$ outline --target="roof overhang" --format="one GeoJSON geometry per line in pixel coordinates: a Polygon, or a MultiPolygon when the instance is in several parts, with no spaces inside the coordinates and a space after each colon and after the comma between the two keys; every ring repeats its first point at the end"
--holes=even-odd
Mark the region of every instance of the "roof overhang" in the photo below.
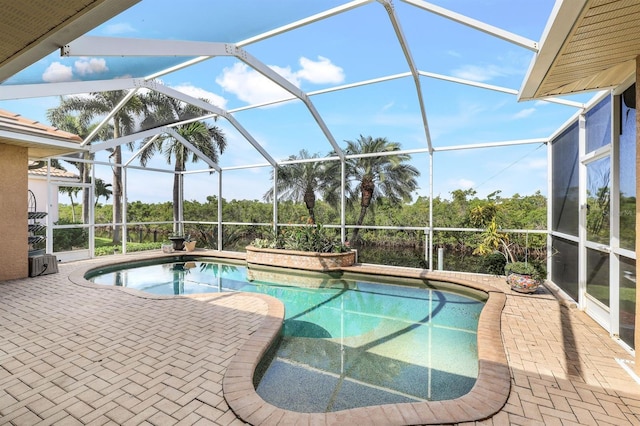
{"type": "Polygon", "coordinates": [[[4,2],[0,16],[0,38],[2,42],[0,46],[0,83],[20,71],[140,1],[141,0],[120,0],[116,1],[102,0],[29,0],[4,2]]]}
{"type": "Polygon", "coordinates": [[[80,146],[82,139],[78,136],[43,124],[6,111],[0,110],[0,144],[6,144],[28,148],[28,157],[34,159],[41,159],[53,156],[58,156],[88,150],[80,146]]]}
{"type": "Polygon", "coordinates": [[[528,100],[561,95],[567,95],[616,87],[626,82],[636,71],[636,57],[640,55],[640,32],[638,28],[640,21],[640,2],[633,0],[557,0],[542,38],[540,50],[533,59],[520,91],[519,100],[528,100]]]}

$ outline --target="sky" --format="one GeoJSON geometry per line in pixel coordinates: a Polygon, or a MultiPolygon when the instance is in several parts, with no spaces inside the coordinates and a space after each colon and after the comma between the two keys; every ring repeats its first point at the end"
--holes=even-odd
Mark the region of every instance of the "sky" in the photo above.
{"type": "MultiPolygon", "coordinates": [[[[277,161],[299,153],[302,149],[325,156],[332,150],[332,140],[340,147],[362,136],[384,137],[408,150],[428,148],[428,137],[436,151],[433,155],[433,171],[428,153],[412,154],[412,163],[421,173],[414,197],[429,195],[429,176],[433,174],[433,195],[448,198],[455,189],[474,189],[481,198],[497,190],[504,196],[547,193],[547,146],[539,143],[503,147],[455,150],[451,148],[549,137],[576,112],[576,108],[542,101],[516,102],[517,96],[425,76],[418,77],[419,89],[411,76],[325,93],[313,94],[318,91],[409,72],[409,66],[389,16],[382,5],[375,1],[288,32],[243,46],[245,51],[309,95],[313,110],[299,100],[248,108],[291,96],[236,57],[220,56],[160,77],[161,83],[229,111],[242,127],[277,161]],[[422,96],[427,123],[423,121],[418,94],[422,96]],[[318,121],[311,111],[318,111],[318,121]]],[[[276,27],[346,3],[341,1],[279,0],[275,2],[241,0],[222,2],[183,0],[178,7],[170,0],[145,0],[88,33],[93,36],[237,43],[276,27]]],[[[520,89],[534,52],[397,0],[393,2],[410,56],[419,71],[515,90],[520,89]]],[[[89,56],[63,58],[56,51],[6,81],[2,85],[63,82],[87,80],[96,81],[132,77],[141,78],[190,59],[186,57],[111,57],[89,56]]],[[[540,40],[555,2],[551,0],[441,0],[429,2],[534,41],[540,40]]],[[[261,199],[270,186],[271,167],[224,170],[222,197],[229,199],[261,199]]],[[[171,200],[171,174],[130,170],[127,180],[128,201],[161,202],[171,200]]],[[[214,123],[227,135],[227,150],[220,156],[220,167],[228,168],[268,163],[233,125],[222,117],[214,123]]],[[[1,108],[47,124],[46,111],[58,105],[59,97],[0,101],[1,108]]],[[[199,173],[186,176],[185,199],[202,201],[209,195],[217,195],[219,174],[199,173]]],[[[110,166],[97,166],[96,175],[109,183],[111,179],[110,166]]],[[[160,155],[149,163],[149,167],[173,170],[160,155]]],[[[565,99],[585,102],[593,93],[565,99]]],[[[203,162],[187,166],[192,171],[205,169],[203,162]]],[[[99,153],[97,158],[108,162],[108,153],[99,153]]],[[[125,150],[126,161],[134,154],[125,150]]]]}

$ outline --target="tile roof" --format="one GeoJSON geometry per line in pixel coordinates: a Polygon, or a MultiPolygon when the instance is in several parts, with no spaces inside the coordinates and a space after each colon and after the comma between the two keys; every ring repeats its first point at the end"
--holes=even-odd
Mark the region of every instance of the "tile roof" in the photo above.
{"type": "Polygon", "coordinates": [[[0,109],[0,129],[3,130],[46,137],[50,139],[56,139],[68,142],[82,142],[82,138],[76,135],[36,121],[21,116],[21,115],[0,109]]]}
{"type": "MultiPolygon", "coordinates": [[[[79,179],[79,175],[73,173],[56,167],[50,167],[50,173],[51,177],[63,178],[74,179],[79,179]]],[[[47,165],[41,167],[33,169],[29,169],[29,175],[47,176],[47,165]]]]}

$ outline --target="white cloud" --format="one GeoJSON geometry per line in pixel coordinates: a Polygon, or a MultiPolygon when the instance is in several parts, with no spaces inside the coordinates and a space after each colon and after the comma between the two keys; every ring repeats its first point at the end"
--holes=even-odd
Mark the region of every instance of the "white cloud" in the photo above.
{"type": "Polygon", "coordinates": [[[214,93],[198,87],[194,86],[189,83],[185,83],[175,86],[170,86],[174,89],[193,97],[200,99],[206,99],[210,103],[223,109],[226,109],[227,101],[225,98],[214,93]]]}
{"type": "Polygon", "coordinates": [[[104,34],[110,35],[114,35],[137,32],[131,24],[122,22],[124,23],[116,23],[108,25],[103,30],[104,34]]]}
{"type": "MultiPolygon", "coordinates": [[[[291,96],[287,91],[260,74],[243,63],[237,63],[230,67],[225,68],[220,76],[216,77],[216,83],[222,86],[224,90],[234,94],[241,100],[251,104],[256,104],[286,98],[291,96]]],[[[329,59],[319,56],[317,62],[301,56],[299,61],[301,69],[294,71],[289,67],[269,66],[275,71],[297,87],[301,86],[302,82],[306,81],[314,84],[331,83],[335,84],[344,81],[344,73],[342,69],[332,63],[329,59]]]]}
{"type": "Polygon", "coordinates": [[[48,82],[65,82],[73,80],[73,71],[70,66],[66,66],[59,62],[53,62],[47,67],[42,76],[43,81],[48,82]]]}
{"type": "Polygon", "coordinates": [[[293,84],[297,87],[300,87],[301,83],[301,80],[298,73],[292,71],[290,67],[281,67],[273,65],[269,67],[277,73],[293,84]]]}
{"type": "Polygon", "coordinates": [[[519,119],[526,118],[532,115],[536,110],[535,108],[528,108],[521,111],[520,111],[513,116],[514,119],[519,119]]]}
{"type": "Polygon", "coordinates": [[[385,111],[391,109],[395,104],[395,102],[393,100],[382,107],[382,111],[385,111]]]}
{"type": "Polygon", "coordinates": [[[241,100],[251,104],[261,103],[283,98],[290,96],[286,91],[268,79],[242,63],[236,63],[232,67],[224,69],[222,75],[216,78],[216,83],[220,85],[225,91],[235,94],[241,100]]]}
{"type": "Polygon", "coordinates": [[[464,65],[457,69],[453,70],[453,75],[456,77],[469,80],[481,82],[489,81],[496,77],[504,76],[508,74],[505,70],[495,65],[480,66],[476,65],[472,65],[464,65]]]}
{"type": "Polygon", "coordinates": [[[102,73],[108,71],[105,59],[99,58],[83,58],[78,60],[74,64],[74,70],[78,75],[83,76],[92,74],[97,73],[102,73]]]}
{"type": "Polygon", "coordinates": [[[342,68],[335,65],[327,58],[318,55],[318,61],[314,61],[304,57],[300,58],[299,62],[302,68],[302,69],[295,74],[301,79],[309,81],[310,83],[319,84],[327,83],[336,84],[343,82],[345,78],[344,72],[342,68]]]}
{"type": "Polygon", "coordinates": [[[465,189],[473,188],[476,184],[474,181],[467,179],[462,178],[458,179],[453,182],[455,186],[455,187],[465,189]]]}

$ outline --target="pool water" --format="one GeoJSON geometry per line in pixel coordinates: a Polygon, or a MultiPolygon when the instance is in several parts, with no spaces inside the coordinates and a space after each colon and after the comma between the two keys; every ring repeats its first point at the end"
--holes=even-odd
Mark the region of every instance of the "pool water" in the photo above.
{"type": "Polygon", "coordinates": [[[475,383],[478,372],[477,345],[477,324],[484,302],[483,298],[437,288],[437,284],[414,280],[411,286],[379,282],[381,278],[343,275],[280,273],[261,272],[238,265],[199,260],[186,262],[142,263],[118,270],[111,268],[94,271],[87,278],[98,284],[122,286],[160,295],[239,291],[268,294],[281,300],[285,306],[285,320],[281,338],[258,368],[254,381],[258,394],[269,403],[282,408],[300,412],[327,412],[357,407],[394,403],[453,399],[468,393],[475,383]]]}

